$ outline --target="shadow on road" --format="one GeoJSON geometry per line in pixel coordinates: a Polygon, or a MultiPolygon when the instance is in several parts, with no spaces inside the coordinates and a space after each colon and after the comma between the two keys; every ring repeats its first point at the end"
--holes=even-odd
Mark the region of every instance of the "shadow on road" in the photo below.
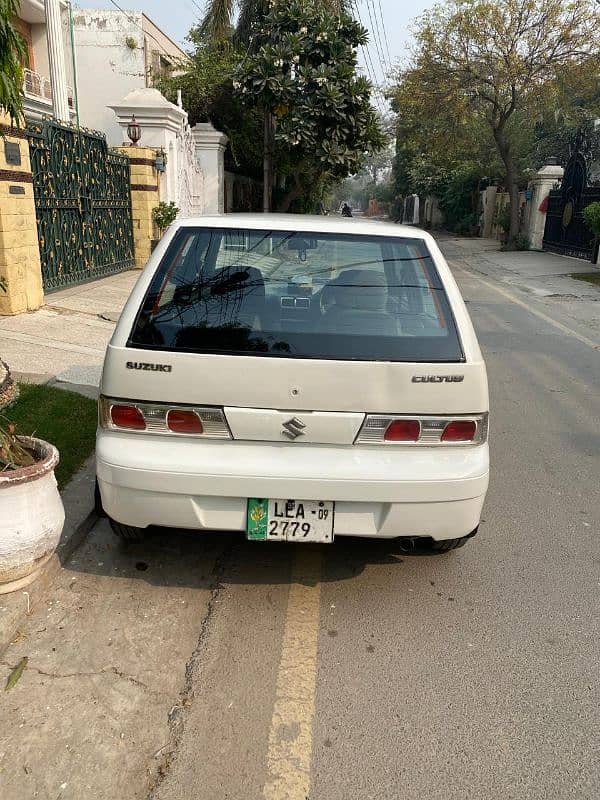
{"type": "Polygon", "coordinates": [[[95,527],[88,540],[64,565],[68,571],[110,577],[116,579],[138,579],[157,586],[208,588],[219,583],[269,585],[290,584],[293,560],[300,549],[309,548],[320,550],[323,556],[322,582],[337,582],[351,579],[359,575],[370,565],[396,566],[400,570],[405,560],[414,557],[403,551],[401,544],[396,540],[383,540],[340,538],[331,545],[303,545],[247,542],[241,533],[202,533],[164,529],[150,529],[144,539],[138,542],[122,542],[110,529],[106,521],[101,521],[95,527]]]}

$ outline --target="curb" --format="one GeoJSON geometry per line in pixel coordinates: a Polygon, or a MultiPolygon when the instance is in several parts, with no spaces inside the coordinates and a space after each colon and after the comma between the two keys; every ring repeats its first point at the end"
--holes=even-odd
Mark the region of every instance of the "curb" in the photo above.
{"type": "Polygon", "coordinates": [[[0,657],[15,638],[26,619],[44,600],[46,594],[59,574],[63,565],[83,542],[96,524],[99,518],[94,508],[95,453],[73,477],[61,494],[66,514],[66,521],[60,541],[56,551],[43,569],[38,579],[24,590],[17,591],[0,597],[0,657]]]}

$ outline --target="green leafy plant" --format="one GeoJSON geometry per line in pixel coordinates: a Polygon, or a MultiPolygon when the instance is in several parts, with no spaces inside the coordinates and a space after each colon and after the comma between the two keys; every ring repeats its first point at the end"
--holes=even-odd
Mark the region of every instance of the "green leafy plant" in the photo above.
{"type": "Polygon", "coordinates": [[[459,235],[464,236],[473,236],[477,235],[478,229],[478,216],[474,212],[467,214],[455,223],[452,230],[459,235]]]}
{"type": "Polygon", "coordinates": [[[514,240],[514,249],[520,251],[525,251],[530,249],[530,242],[528,237],[522,234],[518,234],[514,240]]]}
{"type": "Polygon", "coordinates": [[[17,31],[12,22],[20,8],[20,0],[0,0],[0,111],[6,111],[12,120],[19,123],[22,118],[23,106],[22,86],[23,78],[23,64],[27,58],[27,51],[24,40],[17,31]]]}
{"type": "Polygon", "coordinates": [[[136,50],[138,45],[137,41],[134,37],[130,36],[126,36],[125,43],[127,47],[131,50],[136,50]]]}
{"type": "Polygon", "coordinates": [[[152,218],[154,222],[159,230],[161,237],[164,232],[175,220],[179,211],[179,209],[172,200],[170,203],[162,201],[152,210],[152,218]]]}
{"type": "Polygon", "coordinates": [[[511,220],[510,206],[507,204],[501,208],[497,214],[496,219],[496,224],[501,228],[504,233],[508,233],[510,228],[511,220]]]}
{"type": "Polygon", "coordinates": [[[236,70],[233,85],[238,97],[250,108],[258,109],[263,117],[264,140],[265,210],[271,209],[271,189],[274,173],[285,178],[285,188],[275,199],[278,210],[285,212],[323,183],[335,183],[349,175],[358,173],[370,156],[385,146],[386,138],[370,101],[372,86],[358,71],[357,48],[369,41],[367,32],[344,7],[336,14],[316,0],[272,0],[265,16],[253,25],[250,51],[236,70]]]}
{"type": "Polygon", "coordinates": [[[588,228],[594,233],[596,237],[600,237],[600,202],[594,202],[584,208],[583,213],[584,220],[588,228]]]}

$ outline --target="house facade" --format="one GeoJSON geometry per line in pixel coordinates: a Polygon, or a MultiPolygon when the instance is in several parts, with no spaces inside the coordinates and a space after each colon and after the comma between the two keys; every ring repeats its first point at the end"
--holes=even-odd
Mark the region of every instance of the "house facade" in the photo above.
{"type": "Polygon", "coordinates": [[[73,20],[78,83],[79,107],[81,122],[85,126],[105,133],[109,145],[123,145],[123,131],[109,105],[116,103],[133,91],[151,87],[157,74],[173,73],[181,61],[186,59],[185,52],[140,11],[122,11],[75,9],[73,20]]]}
{"type": "Polygon", "coordinates": [[[24,39],[27,47],[27,57],[24,67],[24,82],[23,86],[25,114],[27,118],[39,118],[43,116],[53,116],[63,121],[71,121],[75,116],[73,65],[69,25],[70,10],[68,4],[59,0],[21,0],[19,13],[14,22],[15,27],[24,39]]]}

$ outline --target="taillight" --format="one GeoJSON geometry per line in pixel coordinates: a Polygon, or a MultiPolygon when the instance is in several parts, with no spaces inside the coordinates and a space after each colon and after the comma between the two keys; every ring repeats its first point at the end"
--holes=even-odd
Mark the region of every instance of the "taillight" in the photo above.
{"type": "Polygon", "coordinates": [[[384,433],[384,441],[389,442],[418,442],[421,431],[421,423],[417,420],[409,420],[400,419],[392,421],[384,433]]]}
{"type": "Polygon", "coordinates": [[[146,429],[146,423],[144,417],[141,412],[136,406],[128,405],[121,405],[117,404],[111,406],[110,413],[111,422],[115,427],[124,429],[141,431],[146,429]]]}
{"type": "Polygon", "coordinates": [[[454,420],[447,424],[441,437],[441,442],[471,442],[475,438],[477,430],[477,423],[473,420],[454,420]]]}
{"type": "Polygon", "coordinates": [[[115,399],[101,396],[99,400],[99,426],[106,429],[136,431],[151,435],[170,435],[177,434],[210,439],[232,439],[231,434],[222,407],[178,406],[173,404],[140,402],[115,399]]]}
{"type": "Polygon", "coordinates": [[[203,427],[202,422],[198,414],[193,411],[177,409],[170,409],[167,414],[166,420],[169,430],[176,433],[189,434],[194,434],[198,435],[203,433],[203,427]]]}
{"type": "Polygon", "coordinates": [[[450,416],[417,416],[367,415],[355,443],[359,445],[377,444],[390,445],[404,445],[409,447],[465,445],[479,445],[487,441],[488,423],[488,414],[466,415],[458,418],[450,416]]]}

